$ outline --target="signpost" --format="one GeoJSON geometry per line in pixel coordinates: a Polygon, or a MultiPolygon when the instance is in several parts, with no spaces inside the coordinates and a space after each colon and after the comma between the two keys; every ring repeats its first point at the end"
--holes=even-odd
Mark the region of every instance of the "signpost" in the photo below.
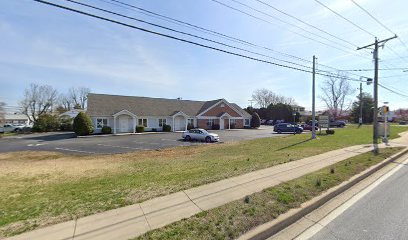
{"type": "Polygon", "coordinates": [[[324,115],[320,115],[318,119],[319,129],[320,127],[320,132],[321,134],[321,129],[324,128],[330,129],[329,128],[329,116],[324,115]]]}

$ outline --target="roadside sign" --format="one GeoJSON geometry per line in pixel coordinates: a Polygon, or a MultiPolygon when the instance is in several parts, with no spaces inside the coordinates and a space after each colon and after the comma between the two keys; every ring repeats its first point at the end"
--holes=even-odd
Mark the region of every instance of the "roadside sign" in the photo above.
{"type": "Polygon", "coordinates": [[[324,115],[320,115],[318,119],[319,127],[322,128],[329,128],[329,116],[324,115]]]}

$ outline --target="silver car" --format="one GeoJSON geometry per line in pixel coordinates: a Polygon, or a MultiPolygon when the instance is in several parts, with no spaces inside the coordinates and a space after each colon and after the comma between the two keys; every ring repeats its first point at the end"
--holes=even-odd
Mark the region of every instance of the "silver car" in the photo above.
{"type": "Polygon", "coordinates": [[[197,128],[193,129],[183,132],[182,137],[182,138],[187,141],[195,140],[204,141],[208,143],[211,142],[217,142],[219,141],[219,137],[218,134],[210,133],[203,129],[197,128]]]}

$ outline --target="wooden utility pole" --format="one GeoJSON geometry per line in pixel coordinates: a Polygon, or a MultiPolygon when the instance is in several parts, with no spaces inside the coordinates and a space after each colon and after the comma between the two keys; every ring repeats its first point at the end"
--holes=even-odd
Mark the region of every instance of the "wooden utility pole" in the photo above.
{"type": "Polygon", "coordinates": [[[315,121],[316,121],[315,118],[315,62],[316,58],[317,57],[313,56],[313,68],[312,85],[312,139],[314,139],[316,138],[315,121]]]}
{"type": "Polygon", "coordinates": [[[384,40],[378,41],[377,37],[376,39],[375,37],[375,42],[373,44],[365,45],[367,46],[357,48],[357,50],[368,48],[374,46],[373,56],[374,60],[374,91],[374,108],[373,115],[374,113],[373,120],[373,139],[374,153],[378,154],[378,64],[378,52],[379,44],[382,44],[382,46],[388,41],[397,38],[397,35],[396,35],[392,37],[384,40]]]}

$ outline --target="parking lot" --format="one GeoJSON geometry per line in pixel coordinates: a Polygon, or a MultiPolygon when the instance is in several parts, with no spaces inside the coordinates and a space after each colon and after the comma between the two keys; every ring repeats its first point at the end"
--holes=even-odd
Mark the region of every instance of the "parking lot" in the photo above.
{"type": "MultiPolygon", "coordinates": [[[[207,144],[202,142],[187,142],[181,139],[181,133],[152,133],[125,135],[93,136],[76,138],[73,133],[49,133],[20,135],[5,137],[0,139],[0,152],[23,151],[31,150],[38,151],[56,151],[71,154],[110,154],[149,150],[154,150],[178,146],[188,146],[200,144],[207,144]]],[[[212,131],[220,136],[221,142],[229,142],[269,137],[275,137],[280,135],[273,133],[273,128],[270,126],[263,126],[259,129],[245,129],[217,131],[212,131]]]]}

